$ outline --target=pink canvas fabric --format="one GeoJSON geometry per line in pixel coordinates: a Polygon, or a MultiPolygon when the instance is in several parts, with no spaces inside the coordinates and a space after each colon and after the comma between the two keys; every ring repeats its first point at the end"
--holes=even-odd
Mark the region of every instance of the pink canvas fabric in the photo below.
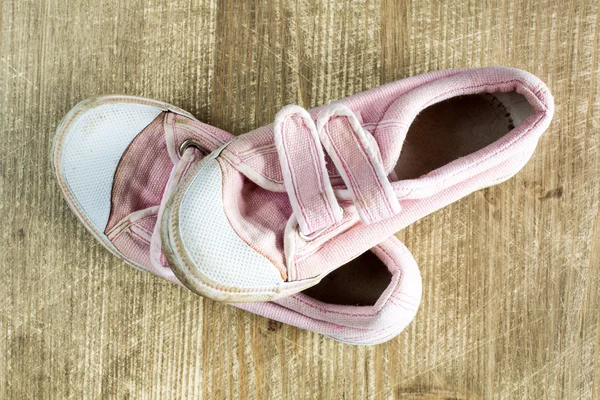
{"type": "MultiPolygon", "coordinates": [[[[264,301],[283,298],[313,285],[330,272],[381,242],[414,221],[476,190],[501,182],[516,173],[530,157],[540,137],[550,122],[553,112],[553,99],[547,87],[536,77],[524,71],[500,67],[439,71],[405,79],[308,111],[295,106],[285,108],[276,116],[275,123],[240,136],[215,151],[202,162],[195,165],[177,187],[168,202],[161,222],[162,244],[173,271],[187,287],[203,295],[222,301],[264,301]],[[416,179],[396,180],[393,171],[398,161],[407,132],[418,113],[429,106],[454,97],[481,93],[515,93],[523,97],[532,113],[497,141],[466,156],[459,158],[416,179]],[[188,195],[216,174],[222,177],[223,208],[230,226],[248,246],[265,258],[280,275],[278,280],[267,270],[244,265],[220,275],[213,273],[217,267],[204,259],[201,251],[193,250],[196,237],[180,225],[189,217],[188,210],[202,214],[205,206],[188,195]]],[[[204,237],[202,246],[211,247],[211,237],[204,237]]]]}
{"type": "MultiPolygon", "coordinates": [[[[54,165],[59,183],[70,205],[85,225],[105,247],[138,269],[151,272],[177,284],[182,285],[171,269],[161,249],[159,221],[163,210],[173,191],[194,165],[201,162],[204,156],[233,139],[230,134],[195,120],[181,110],[163,103],[137,98],[114,96],[84,102],[72,110],[58,129],[54,149],[54,165]],[[115,106],[119,109],[126,109],[128,104],[145,105],[157,108],[157,116],[133,136],[121,153],[110,183],[110,211],[104,229],[94,226],[92,215],[97,211],[85,206],[82,195],[73,184],[65,159],[70,157],[79,132],[83,136],[98,135],[102,144],[104,138],[110,139],[109,133],[98,129],[90,130],[88,120],[94,120],[89,115],[104,107],[115,106]]],[[[407,249],[394,236],[375,246],[372,251],[390,272],[390,282],[373,305],[348,305],[330,304],[303,293],[297,293],[287,298],[272,302],[236,304],[240,308],[275,320],[327,335],[339,341],[355,344],[374,344],[389,340],[401,332],[415,316],[421,296],[421,280],[415,260],[407,249]]],[[[83,148],[84,158],[90,151],[103,153],[100,158],[110,159],[110,148],[83,148]]],[[[95,176],[89,176],[86,180],[92,182],[84,190],[94,196],[103,190],[93,184],[95,176]]],[[[100,113],[99,117],[104,121],[112,115],[100,113]]]]}

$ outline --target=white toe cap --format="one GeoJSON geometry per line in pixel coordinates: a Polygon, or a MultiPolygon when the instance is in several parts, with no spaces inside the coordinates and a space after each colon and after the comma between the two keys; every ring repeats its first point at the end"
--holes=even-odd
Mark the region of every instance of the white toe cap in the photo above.
{"type": "Polygon", "coordinates": [[[111,194],[115,172],[123,153],[134,138],[161,113],[163,109],[143,104],[116,102],[100,102],[95,106],[84,104],[77,106],[66,118],[58,133],[56,146],[55,165],[64,190],[69,190],[71,205],[77,207],[95,231],[103,232],[109,219],[111,203],[111,194]]]}
{"type": "Polygon", "coordinates": [[[213,159],[208,159],[204,164],[185,193],[181,201],[179,220],[180,233],[182,242],[191,260],[196,267],[215,284],[222,287],[236,289],[249,289],[270,288],[282,283],[282,278],[280,273],[273,263],[241,239],[231,226],[225,213],[223,201],[223,187],[222,172],[218,162],[213,159]]]}

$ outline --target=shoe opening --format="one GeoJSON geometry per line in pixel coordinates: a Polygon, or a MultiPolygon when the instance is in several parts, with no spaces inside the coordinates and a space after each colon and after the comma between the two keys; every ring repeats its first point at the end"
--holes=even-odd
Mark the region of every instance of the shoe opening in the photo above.
{"type": "Polygon", "coordinates": [[[372,252],[368,251],[360,256],[332,272],[323,278],[320,283],[302,292],[317,300],[330,304],[341,305],[364,306],[371,306],[375,304],[385,290],[390,284],[392,276],[387,266],[372,252]]]}
{"type": "Polygon", "coordinates": [[[468,155],[482,149],[496,141],[520,124],[534,112],[525,97],[515,92],[507,93],[487,93],[454,97],[426,108],[415,119],[409,129],[397,164],[394,171],[398,180],[416,179],[457,159],[468,155]]]}

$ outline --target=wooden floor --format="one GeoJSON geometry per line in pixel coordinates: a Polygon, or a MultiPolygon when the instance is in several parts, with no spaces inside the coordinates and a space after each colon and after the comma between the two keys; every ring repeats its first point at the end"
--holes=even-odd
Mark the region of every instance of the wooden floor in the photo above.
{"type": "Polygon", "coordinates": [[[600,4],[596,1],[374,1],[344,0],[287,2],[274,0],[258,2],[207,0],[0,0],[0,361],[0,399],[166,398],[339,399],[424,399],[426,393],[449,399],[600,399],[600,4]],[[98,245],[67,207],[54,180],[49,157],[54,130],[65,113],[80,100],[102,94],[123,93],[160,99],[184,107],[202,120],[239,134],[272,121],[279,108],[291,102],[310,107],[398,79],[437,69],[504,64],[529,70],[548,83],[556,99],[556,115],[530,163],[513,180],[474,194],[422,220],[398,234],[413,253],[423,271],[424,295],[419,314],[406,331],[387,344],[358,348],[203,299],[159,279],[126,266],[98,245]]]}

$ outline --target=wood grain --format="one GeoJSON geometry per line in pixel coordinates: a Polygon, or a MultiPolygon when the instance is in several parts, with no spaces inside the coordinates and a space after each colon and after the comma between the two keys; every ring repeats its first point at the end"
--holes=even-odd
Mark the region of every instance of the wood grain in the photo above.
{"type": "Polygon", "coordinates": [[[4,399],[78,399],[82,398],[417,399],[430,398],[533,399],[600,399],[600,46],[600,6],[597,1],[393,1],[331,0],[327,1],[141,0],[0,0],[0,270],[0,397],[4,399]],[[392,342],[372,347],[354,347],[197,297],[162,280],[127,267],[98,245],[68,209],[53,178],[49,156],[54,129],[67,111],[81,99],[102,94],[123,93],[160,99],[183,107],[205,121],[238,134],[270,122],[279,108],[293,102],[310,107],[411,75],[437,69],[505,64],[526,69],[546,80],[556,99],[556,115],[530,163],[512,180],[470,196],[422,220],[398,234],[414,254],[423,272],[424,296],[419,315],[407,330],[392,342]]]}

